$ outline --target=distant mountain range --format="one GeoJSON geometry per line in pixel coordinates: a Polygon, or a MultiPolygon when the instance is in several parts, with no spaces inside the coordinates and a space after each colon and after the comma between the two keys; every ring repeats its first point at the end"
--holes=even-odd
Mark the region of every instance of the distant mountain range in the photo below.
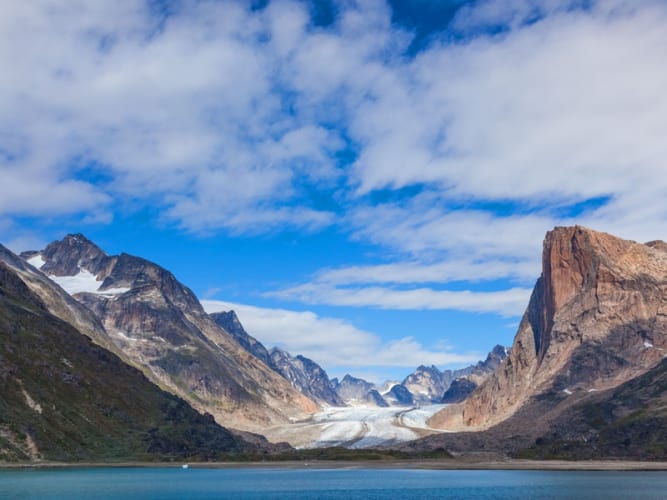
{"type": "Polygon", "coordinates": [[[350,375],[332,381],[316,361],[275,348],[268,349],[246,332],[234,310],[207,315],[192,292],[168,271],[149,261],[126,254],[110,256],[81,234],[69,235],[41,250],[16,255],[0,245],[0,461],[210,458],[270,453],[288,445],[272,445],[258,434],[309,420],[314,413],[331,406],[404,407],[448,403],[428,421],[429,430],[439,428],[448,431],[402,445],[410,450],[488,451],[537,458],[575,458],[618,457],[667,458],[667,244],[661,241],[639,244],[577,226],[552,230],[545,238],[542,270],[511,348],[495,346],[484,361],[456,371],[420,366],[403,380],[378,386],[350,375]]]}

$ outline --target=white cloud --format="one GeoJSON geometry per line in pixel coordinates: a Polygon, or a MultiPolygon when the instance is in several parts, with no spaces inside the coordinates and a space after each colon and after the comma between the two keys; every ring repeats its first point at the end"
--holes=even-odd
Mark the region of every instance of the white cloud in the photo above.
{"type": "MultiPolygon", "coordinates": [[[[569,2],[550,2],[551,7],[540,9],[546,17],[529,24],[519,24],[500,36],[478,36],[465,43],[435,46],[421,54],[402,70],[394,87],[388,90],[378,88],[378,94],[365,102],[361,112],[352,116],[352,131],[365,145],[354,171],[363,192],[386,187],[395,188],[421,182],[439,185],[442,198],[528,202],[552,210],[593,197],[610,196],[609,205],[619,204],[639,190],[656,183],[664,193],[667,181],[663,173],[667,144],[661,139],[667,105],[663,90],[667,81],[667,68],[662,63],[667,40],[664,28],[667,12],[663,6],[626,11],[600,9],[570,11],[561,7],[569,2]]],[[[506,8],[505,2],[486,2],[483,8],[506,8]]],[[[651,199],[662,207],[667,203],[652,190],[651,199]]],[[[533,7],[537,2],[513,2],[533,7]]]]}
{"type": "Polygon", "coordinates": [[[462,39],[441,38],[413,57],[405,54],[411,35],[393,25],[391,9],[381,0],[339,3],[336,21],[329,27],[312,27],[305,4],[280,0],[254,12],[243,1],[185,2],[163,19],[135,0],[65,2],[45,1],[0,3],[0,215],[53,217],[75,213],[92,223],[112,220],[113,209],[124,204],[156,206],[164,219],[190,231],[263,232],[290,225],[311,230],[338,223],[355,238],[378,245],[384,255],[379,265],[354,265],[320,272],[310,285],[298,285],[283,293],[307,301],[387,307],[440,307],[501,312],[516,311],[520,288],[484,294],[433,290],[417,285],[439,281],[479,281],[509,278],[523,286],[539,274],[540,239],[553,225],[580,223],[638,240],[661,238],[667,231],[667,192],[665,127],[667,75],[667,7],[661,1],[492,0],[472,3],[460,11],[452,27],[462,39]],[[370,203],[368,194],[422,184],[424,193],[392,202],[370,203]],[[330,194],[335,187],[342,214],[315,208],[310,193],[330,194]],[[335,156],[346,148],[345,138],[358,154],[351,166],[335,156]],[[600,206],[585,207],[590,198],[604,199],[600,206]],[[490,26],[504,28],[491,34],[483,30],[490,26]],[[583,202],[582,214],[569,208],[583,202]]]}
{"type": "Polygon", "coordinates": [[[531,290],[526,288],[513,288],[505,290],[488,292],[437,290],[429,288],[401,289],[373,286],[357,288],[347,287],[335,287],[318,283],[307,283],[267,294],[270,296],[312,304],[322,304],[359,307],[373,307],[398,310],[458,310],[472,312],[489,312],[507,316],[517,316],[523,313],[527,305],[531,290]]]}
{"type": "Polygon", "coordinates": [[[338,176],[330,157],[339,146],[338,134],[285,108],[280,69],[284,62],[276,52],[296,43],[307,14],[303,5],[280,3],[263,12],[251,12],[242,1],[186,3],[160,25],[142,2],[70,2],[66,4],[46,2],[4,3],[0,8],[0,66],[6,76],[0,85],[0,168],[11,173],[20,190],[5,182],[0,188],[0,213],[41,215],[45,214],[89,212],[116,199],[140,199],[143,203],[157,204],[165,216],[194,231],[226,227],[238,230],[285,225],[317,227],[330,222],[330,214],[320,213],[310,207],[288,206],[299,194],[294,188],[297,178],[321,184],[338,176]],[[79,170],[90,161],[107,180],[104,185],[86,179],[79,170]],[[268,37],[282,40],[282,49],[262,40],[268,37]],[[297,31],[289,32],[272,15],[278,16],[297,31]],[[49,197],[39,194],[52,187],[49,197]]]}
{"type": "Polygon", "coordinates": [[[315,275],[316,281],[323,283],[347,285],[369,283],[390,283],[395,284],[418,283],[442,283],[456,281],[465,281],[476,282],[494,279],[505,278],[527,280],[534,280],[539,274],[539,266],[537,262],[523,262],[496,260],[488,260],[476,262],[469,259],[452,260],[431,264],[425,264],[418,261],[409,261],[385,264],[358,266],[352,266],[322,270],[315,275]]]}
{"type": "Polygon", "coordinates": [[[453,364],[458,365],[476,362],[484,356],[479,353],[456,353],[443,348],[428,349],[412,337],[406,337],[390,341],[384,341],[376,334],[362,330],[343,320],[335,318],[321,317],[310,311],[299,312],[281,309],[262,308],[248,305],[218,301],[202,300],[202,304],[208,313],[234,310],[247,331],[268,347],[276,345],[287,350],[294,355],[301,354],[312,359],[327,369],[338,366],[353,367],[401,367],[412,369],[421,364],[433,364],[441,367],[453,364]]]}

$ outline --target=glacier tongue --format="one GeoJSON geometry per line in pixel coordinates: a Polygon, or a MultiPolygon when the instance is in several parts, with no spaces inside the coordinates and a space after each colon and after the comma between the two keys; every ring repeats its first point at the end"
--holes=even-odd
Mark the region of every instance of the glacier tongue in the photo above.
{"type": "Polygon", "coordinates": [[[395,407],[383,408],[363,406],[351,407],[330,407],[314,415],[307,421],[294,425],[282,426],[274,438],[285,440],[298,447],[305,448],[313,448],[333,446],[341,446],[349,448],[366,448],[413,440],[429,433],[444,432],[429,428],[426,422],[434,414],[446,405],[430,405],[416,408],[395,407]]]}

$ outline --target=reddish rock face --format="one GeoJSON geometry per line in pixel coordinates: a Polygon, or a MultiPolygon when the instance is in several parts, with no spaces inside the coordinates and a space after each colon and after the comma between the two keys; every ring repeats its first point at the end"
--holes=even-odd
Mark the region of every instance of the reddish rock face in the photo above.
{"type": "Polygon", "coordinates": [[[543,268],[523,317],[510,354],[491,377],[476,390],[465,403],[451,406],[433,418],[431,425],[454,430],[478,430],[487,428],[508,418],[530,398],[551,391],[573,394],[577,391],[594,391],[614,387],[643,373],[657,364],[667,353],[667,244],[659,240],[645,245],[577,226],[556,228],[545,236],[543,251],[543,268]]]}

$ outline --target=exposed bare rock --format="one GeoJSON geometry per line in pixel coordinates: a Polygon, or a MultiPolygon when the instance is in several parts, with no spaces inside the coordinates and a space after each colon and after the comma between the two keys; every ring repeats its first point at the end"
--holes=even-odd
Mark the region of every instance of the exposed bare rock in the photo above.
{"type": "Polygon", "coordinates": [[[638,376],[655,366],[667,353],[667,254],[661,241],[644,245],[577,226],[557,228],[547,234],[544,242],[542,274],[536,284],[509,355],[492,375],[463,403],[448,407],[431,419],[430,425],[451,430],[475,430],[486,429],[510,417],[532,398],[555,391],[566,396],[582,391],[607,390],[638,376]]]}
{"type": "Polygon", "coordinates": [[[385,400],[392,405],[399,406],[414,406],[414,399],[412,394],[406,387],[401,384],[395,384],[386,394],[382,395],[385,400]]]}
{"type": "Polygon", "coordinates": [[[326,371],[314,361],[301,355],[293,356],[288,352],[275,347],[269,352],[262,343],[248,334],[234,311],[211,313],[210,317],[219,325],[232,335],[242,347],[261,360],[277,373],[287,380],[297,390],[315,402],[328,406],[345,406],[344,402],[333,389],[326,371]]]}

